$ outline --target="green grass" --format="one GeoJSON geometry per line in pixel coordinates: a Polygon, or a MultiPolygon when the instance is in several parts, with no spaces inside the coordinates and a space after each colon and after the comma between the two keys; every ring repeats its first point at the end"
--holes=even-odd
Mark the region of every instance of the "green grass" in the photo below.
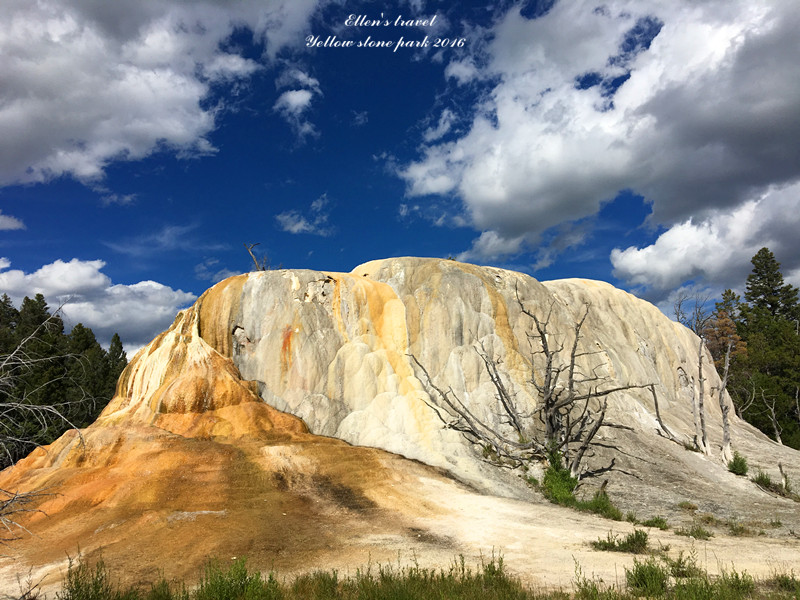
{"type": "MultiPolygon", "coordinates": [[[[505,570],[502,558],[493,556],[474,570],[466,567],[463,557],[446,570],[425,569],[418,566],[405,567],[371,566],[350,577],[340,577],[336,571],[317,571],[286,581],[271,573],[265,577],[256,571],[249,570],[245,560],[238,560],[225,568],[218,562],[210,562],[201,574],[200,582],[192,589],[180,582],[168,583],[163,577],[154,584],[140,588],[120,588],[101,560],[93,565],[81,560],[71,562],[60,592],[56,594],[57,600],[410,600],[614,600],[633,600],[641,597],[681,600],[743,600],[747,598],[770,600],[797,600],[800,596],[800,582],[792,571],[776,571],[769,579],[759,582],[746,573],[730,568],[714,578],[697,566],[696,554],[680,554],[675,558],[649,556],[642,560],[634,558],[632,567],[625,569],[625,585],[606,585],[602,581],[585,577],[578,562],[571,594],[563,590],[539,590],[528,588],[505,570]]],[[[35,590],[24,598],[31,600],[37,597],[35,590]]]]}
{"type": "Polygon", "coordinates": [[[748,466],[746,458],[738,453],[738,451],[734,451],[733,459],[728,462],[728,470],[732,473],[739,476],[743,476],[747,475],[748,470],[748,466]]]}
{"type": "Polygon", "coordinates": [[[698,506],[695,504],[689,501],[682,501],[677,505],[680,509],[692,512],[698,510],[698,506]]]}

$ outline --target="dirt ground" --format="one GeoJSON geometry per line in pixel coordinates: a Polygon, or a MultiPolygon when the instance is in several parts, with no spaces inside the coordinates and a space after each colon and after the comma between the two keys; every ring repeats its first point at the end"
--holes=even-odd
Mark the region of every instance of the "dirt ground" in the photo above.
{"type": "MultiPolygon", "coordinates": [[[[67,557],[102,558],[122,584],[146,585],[160,576],[196,581],[204,563],[212,556],[224,562],[246,555],[250,566],[288,578],[306,571],[336,569],[344,576],[377,564],[410,565],[447,569],[462,557],[473,568],[492,556],[502,556],[506,567],[530,585],[570,589],[578,565],[585,575],[610,583],[622,582],[633,556],[593,550],[589,543],[612,533],[625,535],[635,526],[551,505],[532,489],[517,500],[482,494],[425,465],[374,449],[353,447],[336,440],[314,437],[289,441],[250,441],[192,440],[166,435],[127,431],[113,447],[100,439],[91,462],[54,471],[49,482],[59,493],[26,523],[33,533],[6,549],[10,556],[0,561],[0,590],[11,595],[18,589],[16,577],[30,575],[51,598],[66,570],[67,557]],[[148,436],[147,452],[138,436],[148,436]]],[[[651,548],[669,547],[668,555],[694,551],[700,564],[712,573],[733,567],[764,578],[777,569],[800,571],[800,504],[764,492],[745,479],[738,479],[697,453],[669,449],[650,471],[636,477],[616,476],[607,487],[613,501],[642,520],[657,515],[665,516],[672,530],[699,522],[715,534],[707,542],[676,535],[673,531],[648,530],[651,548]],[[707,464],[708,482],[690,488],[677,474],[683,461],[690,461],[693,472],[707,464]],[[731,522],[748,528],[747,537],[734,537],[729,532],[731,522]],[[678,507],[681,501],[695,503],[696,511],[678,507]]]]}

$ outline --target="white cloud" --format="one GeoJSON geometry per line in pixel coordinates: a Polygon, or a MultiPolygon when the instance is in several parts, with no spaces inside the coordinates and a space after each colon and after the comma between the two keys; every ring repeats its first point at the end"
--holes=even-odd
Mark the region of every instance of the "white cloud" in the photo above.
{"type": "Polygon", "coordinates": [[[233,276],[241,274],[241,271],[232,270],[225,267],[220,267],[220,263],[219,259],[214,258],[210,258],[205,260],[201,263],[195,266],[195,276],[201,280],[207,280],[216,283],[233,276]]]}
{"type": "Polygon", "coordinates": [[[652,294],[676,288],[686,281],[699,279],[720,289],[740,285],[751,269],[750,260],[761,247],[768,246],[785,266],[783,272],[792,283],[800,284],[800,236],[796,235],[800,227],[800,215],[797,200],[800,195],[800,183],[780,189],[771,189],[757,200],[749,201],[732,209],[720,209],[703,219],[690,218],[671,227],[659,236],[655,243],[642,248],[631,247],[612,250],[611,257],[615,276],[652,294]]]}
{"type": "Polygon", "coordinates": [[[423,138],[425,142],[430,142],[435,141],[441,138],[449,132],[456,121],[456,116],[454,112],[449,109],[443,109],[436,127],[430,127],[423,132],[423,138]]]}
{"type": "Polygon", "coordinates": [[[310,107],[311,101],[313,95],[311,91],[303,89],[286,91],[279,97],[274,106],[275,110],[285,114],[289,117],[298,118],[304,111],[310,107]]]}
{"type": "Polygon", "coordinates": [[[305,116],[311,105],[314,95],[323,95],[318,80],[295,66],[286,70],[275,81],[277,88],[290,87],[295,88],[286,91],[281,94],[273,106],[273,110],[279,113],[295,132],[300,143],[308,136],[314,136],[318,135],[316,128],[305,116]]]}
{"type": "Polygon", "coordinates": [[[334,233],[334,227],[329,225],[329,212],[327,208],[330,203],[326,193],[324,194],[311,203],[308,215],[303,215],[299,210],[289,210],[276,215],[276,220],[279,226],[283,231],[294,234],[299,234],[304,233],[326,237],[334,233]]]}
{"type": "MultiPolygon", "coordinates": [[[[465,256],[512,252],[520,239],[534,245],[551,228],[598,214],[601,204],[627,189],[643,195],[652,206],[652,225],[674,226],[676,239],[691,218],[692,229],[742,210],[773,189],[800,180],[800,161],[797,149],[800,126],[800,20],[795,4],[786,0],[677,0],[668,3],[652,0],[611,0],[600,10],[588,2],[557,2],[545,16],[527,20],[514,5],[473,47],[479,50],[450,64],[444,74],[458,83],[485,82],[485,90],[476,96],[471,125],[457,139],[439,140],[431,131],[418,159],[399,168],[409,197],[429,195],[455,196],[461,200],[472,227],[483,232],[465,256]]],[[[637,281],[650,278],[660,286],[676,279],[665,268],[643,261],[640,271],[628,270],[637,281]]],[[[786,200],[790,214],[800,213],[800,196],[786,200]]],[[[696,268],[706,276],[713,271],[698,259],[696,268]]],[[[767,245],[767,230],[760,228],[761,238],[752,244],[767,245]]]]}
{"type": "Polygon", "coordinates": [[[0,231],[7,230],[18,230],[26,228],[23,222],[19,219],[15,217],[8,215],[3,215],[0,209],[0,231]]]}
{"type": "Polygon", "coordinates": [[[0,118],[0,185],[44,181],[67,174],[85,182],[100,179],[111,160],[138,160],[162,148],[186,157],[215,151],[207,136],[215,128],[215,115],[220,106],[203,106],[213,83],[229,83],[247,78],[262,66],[229,50],[222,44],[238,28],[249,28],[256,40],[265,42],[268,59],[273,59],[282,47],[298,42],[318,4],[315,0],[277,0],[269,3],[251,2],[152,0],[145,2],[106,2],[62,0],[4,0],[0,9],[0,118]]]}
{"type": "Polygon", "coordinates": [[[196,252],[200,250],[210,251],[223,249],[225,245],[200,240],[197,236],[191,236],[192,232],[199,226],[191,223],[190,225],[167,225],[154,232],[128,238],[124,238],[113,242],[103,242],[107,246],[117,252],[136,257],[143,257],[159,255],[169,252],[179,251],[186,252],[196,252]]]}
{"type": "Polygon", "coordinates": [[[479,71],[472,60],[468,59],[450,62],[445,69],[445,77],[455,79],[459,85],[463,85],[479,77],[479,71]]]}
{"type": "Polygon", "coordinates": [[[179,310],[196,299],[194,294],[177,290],[153,281],[144,281],[129,285],[113,284],[110,278],[101,271],[105,264],[102,260],[85,261],[74,258],[68,262],[57,260],[31,273],[26,273],[20,270],[7,270],[12,264],[6,259],[0,259],[0,286],[18,307],[24,296],[32,296],[38,293],[43,294],[53,309],[65,301],[63,312],[66,325],[70,326],[80,322],[92,329],[101,344],[107,346],[113,334],[118,332],[127,350],[138,348],[147,343],[161,331],[168,327],[179,310]]]}
{"type": "Polygon", "coordinates": [[[523,246],[525,239],[525,235],[509,238],[504,238],[495,231],[485,231],[474,241],[470,249],[458,255],[458,260],[463,261],[482,261],[502,256],[515,254],[519,252],[523,246]]]}
{"type": "Polygon", "coordinates": [[[306,73],[298,67],[291,67],[282,72],[280,76],[276,79],[276,87],[280,89],[286,87],[300,87],[308,89],[316,93],[322,94],[318,79],[306,73]]]}

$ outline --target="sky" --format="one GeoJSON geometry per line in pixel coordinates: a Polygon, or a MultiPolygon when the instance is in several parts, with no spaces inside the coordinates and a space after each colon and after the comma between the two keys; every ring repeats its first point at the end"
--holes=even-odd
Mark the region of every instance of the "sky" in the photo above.
{"type": "Polygon", "coordinates": [[[349,272],[364,261],[395,256],[442,257],[522,271],[542,280],[577,277],[605,280],[652,302],[669,314],[677,293],[686,292],[715,296],[728,287],[742,292],[752,256],[765,245],[774,252],[789,283],[800,284],[800,17],[795,0],[539,0],[494,2],[310,0],[153,0],[134,2],[96,0],[3,0],[0,6],[0,290],[15,301],[42,292],[52,308],[62,304],[67,327],[81,321],[105,344],[118,331],[129,351],[144,345],[216,281],[253,268],[245,243],[273,267],[349,272]]]}

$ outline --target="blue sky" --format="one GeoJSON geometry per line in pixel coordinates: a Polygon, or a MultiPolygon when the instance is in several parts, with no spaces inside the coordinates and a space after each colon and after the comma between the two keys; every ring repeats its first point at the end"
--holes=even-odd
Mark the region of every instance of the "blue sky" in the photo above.
{"type": "Polygon", "coordinates": [[[105,0],[5,0],[0,7],[0,289],[16,301],[41,291],[53,306],[65,301],[67,323],[84,322],[105,342],[117,330],[130,350],[144,344],[170,323],[176,311],[223,277],[249,270],[248,242],[274,266],[346,272],[371,259],[407,255],[449,257],[524,271],[542,280],[581,276],[609,281],[669,310],[676,293],[690,289],[712,294],[744,284],[752,256],[764,245],[773,249],[789,282],[800,284],[800,46],[797,7],[791,0],[648,0],[491,2],[308,0],[109,2],[105,0]],[[367,39],[393,43],[391,47],[365,47],[367,39]],[[347,24],[361,16],[377,25],[347,24]]]}

